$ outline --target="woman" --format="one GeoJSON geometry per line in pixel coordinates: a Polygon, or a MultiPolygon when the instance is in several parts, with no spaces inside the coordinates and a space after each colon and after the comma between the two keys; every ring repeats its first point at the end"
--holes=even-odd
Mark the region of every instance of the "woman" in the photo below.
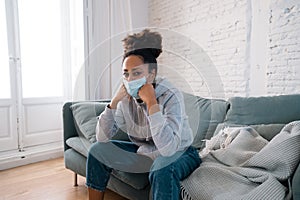
{"type": "Polygon", "coordinates": [[[162,52],[162,39],[159,33],[146,29],[139,33],[130,35],[123,40],[124,46],[124,54],[122,66],[123,74],[123,83],[120,88],[102,114],[100,115],[96,131],[97,141],[91,148],[89,152],[87,164],[87,183],[90,200],[103,199],[105,189],[112,169],[135,173],[149,172],[149,181],[151,185],[153,199],[158,200],[169,200],[179,199],[180,191],[180,182],[194,171],[201,163],[197,150],[191,146],[193,140],[193,136],[185,112],[183,97],[180,91],[170,84],[166,79],[156,77],[157,71],[157,58],[162,52]],[[127,133],[131,142],[113,141],[109,140],[116,134],[118,127],[127,133]]]}

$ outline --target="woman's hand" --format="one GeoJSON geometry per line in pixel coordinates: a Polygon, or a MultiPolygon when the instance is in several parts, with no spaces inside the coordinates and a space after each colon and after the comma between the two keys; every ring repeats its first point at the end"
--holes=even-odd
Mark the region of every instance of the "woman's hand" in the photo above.
{"type": "Polygon", "coordinates": [[[127,92],[125,87],[123,83],[119,88],[118,92],[115,94],[111,101],[110,106],[111,109],[116,109],[118,102],[122,100],[123,98],[127,96],[128,98],[129,94],[127,92]]]}
{"type": "Polygon", "coordinates": [[[144,85],[143,85],[139,91],[138,94],[141,99],[146,103],[148,110],[150,110],[151,106],[152,106],[156,104],[157,104],[157,102],[154,88],[152,84],[148,83],[144,85]]]}

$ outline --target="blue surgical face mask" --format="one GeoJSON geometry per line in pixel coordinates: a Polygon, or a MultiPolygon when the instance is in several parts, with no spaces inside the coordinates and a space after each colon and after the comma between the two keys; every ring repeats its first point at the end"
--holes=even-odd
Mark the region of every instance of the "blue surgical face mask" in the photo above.
{"type": "Polygon", "coordinates": [[[139,79],[128,82],[127,80],[123,79],[123,82],[126,89],[129,95],[130,95],[135,98],[139,98],[138,93],[139,89],[144,85],[146,84],[146,78],[144,75],[144,77],[139,79]]]}

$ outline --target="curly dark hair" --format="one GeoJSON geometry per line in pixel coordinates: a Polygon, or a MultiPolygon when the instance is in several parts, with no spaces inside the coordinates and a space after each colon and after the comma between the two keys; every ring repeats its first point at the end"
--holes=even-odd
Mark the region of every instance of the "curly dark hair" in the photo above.
{"type": "Polygon", "coordinates": [[[156,60],[162,52],[162,36],[157,32],[152,32],[148,29],[144,29],[143,31],[129,35],[122,40],[124,49],[123,62],[126,57],[127,57],[131,55],[136,55],[141,57],[144,63],[150,64],[149,65],[149,72],[151,72],[154,68],[156,73],[157,71],[157,62],[156,60]]]}

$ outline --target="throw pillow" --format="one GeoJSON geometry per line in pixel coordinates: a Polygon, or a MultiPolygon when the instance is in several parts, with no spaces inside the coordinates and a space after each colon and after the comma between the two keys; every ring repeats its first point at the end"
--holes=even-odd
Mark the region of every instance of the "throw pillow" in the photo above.
{"type": "Polygon", "coordinates": [[[188,117],[189,123],[194,135],[193,146],[199,149],[203,148],[205,144],[203,141],[203,139],[211,138],[218,124],[223,122],[225,118],[226,113],[229,108],[229,104],[225,100],[219,99],[208,99],[186,93],[183,93],[185,104],[186,113],[188,117]]]}
{"type": "Polygon", "coordinates": [[[106,102],[80,102],[72,105],[71,108],[75,122],[75,126],[78,132],[78,133],[82,135],[92,143],[96,141],[95,131],[97,123],[97,117],[105,108],[107,104],[106,102]]]}

